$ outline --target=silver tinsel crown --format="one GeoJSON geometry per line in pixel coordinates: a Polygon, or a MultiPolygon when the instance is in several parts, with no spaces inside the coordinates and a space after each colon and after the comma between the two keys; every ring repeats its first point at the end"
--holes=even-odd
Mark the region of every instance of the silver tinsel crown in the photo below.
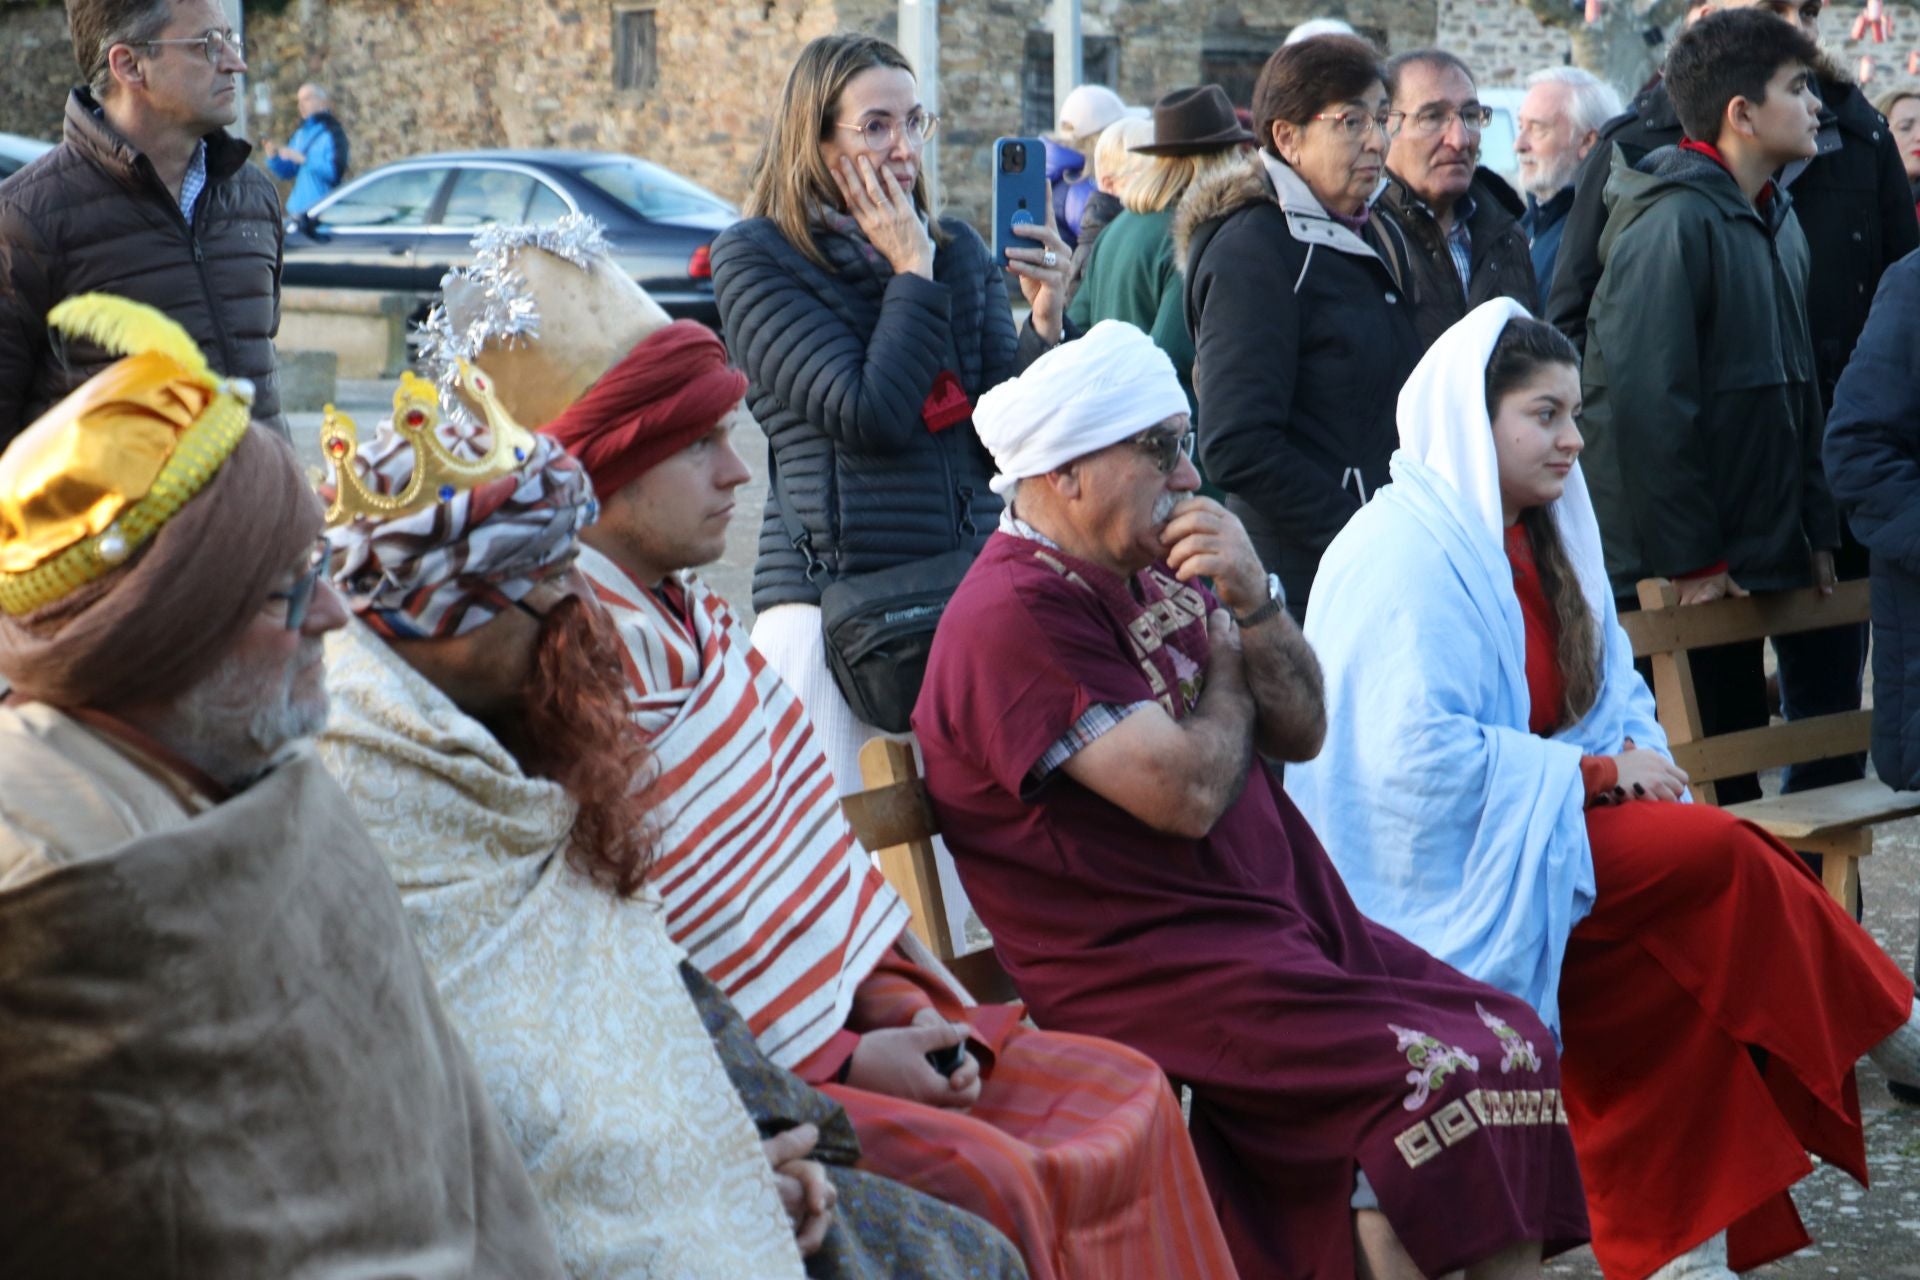
{"type": "Polygon", "coordinates": [[[613,251],[599,222],[586,214],[570,214],[546,226],[496,225],[481,230],[471,241],[475,256],[471,267],[453,269],[442,278],[442,291],[463,287],[479,298],[477,312],[467,324],[455,328],[443,302],[434,304],[419,331],[419,361],[426,376],[438,386],[442,412],[450,422],[479,428],[456,391],[460,360],[473,361],[490,341],[511,345],[539,337],[539,311],[525,279],[512,266],[514,253],[528,247],[547,251],[585,270],[595,257],[613,251]]]}

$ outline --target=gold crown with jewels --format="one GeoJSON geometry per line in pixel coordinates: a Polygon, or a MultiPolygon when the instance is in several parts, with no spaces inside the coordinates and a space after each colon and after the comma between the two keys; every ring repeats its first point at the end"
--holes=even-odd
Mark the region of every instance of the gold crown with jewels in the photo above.
{"type": "Polygon", "coordinates": [[[325,515],[329,528],[362,518],[382,523],[453,499],[459,493],[515,471],[535,453],[535,437],[516,422],[495,397],[495,389],[489,376],[462,359],[457,366],[457,386],[479,407],[491,443],[485,454],[472,462],[457,456],[440,438],[440,392],[434,384],[407,371],[393,397],[392,430],[412,448],[414,467],[404,486],[392,493],[380,493],[360,477],[354,466],[359,454],[359,433],[351,417],[329,404],[325,407],[320,439],[322,452],[335,468],[334,492],[325,515]]]}

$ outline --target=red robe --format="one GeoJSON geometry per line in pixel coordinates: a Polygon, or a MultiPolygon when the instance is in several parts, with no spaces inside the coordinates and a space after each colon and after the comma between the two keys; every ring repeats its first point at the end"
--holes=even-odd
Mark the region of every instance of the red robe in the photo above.
{"type": "MultiPolygon", "coordinates": [[[[1608,1280],[1640,1280],[1675,1256],[1726,1229],[1732,1268],[1753,1268],[1810,1243],[1787,1189],[1812,1171],[1809,1150],[1865,1184],[1868,1175],[1853,1064],[1902,1024],[1912,1004],[1913,986],[1873,940],[1839,908],[1797,856],[1758,828],[1711,806],[1635,801],[1587,811],[1598,899],[1569,940],[1559,993],[1563,1022],[1563,1090],[1586,1187],[1596,1255],[1608,1280]]],[[[1513,526],[1507,544],[1525,624],[1533,732],[1552,732],[1563,692],[1555,621],[1519,526],[1513,526]]]]}

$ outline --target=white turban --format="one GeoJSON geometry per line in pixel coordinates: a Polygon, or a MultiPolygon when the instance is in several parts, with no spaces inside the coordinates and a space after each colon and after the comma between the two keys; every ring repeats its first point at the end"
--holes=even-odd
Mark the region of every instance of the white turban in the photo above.
{"type": "Polygon", "coordinates": [[[1061,344],[1032,363],[1023,374],[992,389],[980,398],[972,418],[976,431],[998,468],[989,486],[1004,498],[1021,479],[1047,473],[1073,460],[1133,436],[1173,416],[1191,411],[1171,360],[1137,326],[1107,319],[1078,339],[1061,344]]]}

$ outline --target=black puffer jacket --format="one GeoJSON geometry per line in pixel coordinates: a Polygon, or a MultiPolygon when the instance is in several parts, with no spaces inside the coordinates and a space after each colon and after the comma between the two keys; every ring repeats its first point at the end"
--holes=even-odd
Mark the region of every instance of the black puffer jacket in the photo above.
{"type": "Polygon", "coordinates": [[[1880,780],[1897,789],[1920,788],[1920,252],[1907,256],[1886,271],[1854,355],[1840,379],[1826,430],[1824,457],[1831,488],[1853,530],[1871,552],[1873,703],[1872,754],[1880,780]]]}
{"type": "Polygon", "coordinates": [[[1430,208],[1392,173],[1377,207],[1396,222],[1414,251],[1410,265],[1400,273],[1412,283],[1416,324],[1423,350],[1470,311],[1487,301],[1505,295],[1531,310],[1538,304],[1539,289],[1534,275],[1528,237],[1519,222],[1526,205],[1509,185],[1489,170],[1478,170],[1467,193],[1474,207],[1467,221],[1471,252],[1469,287],[1463,290],[1446,238],[1430,208]]]}
{"type": "MultiPolygon", "coordinates": [[[[1785,183],[1812,256],[1806,306],[1823,407],[1831,406],[1834,388],[1865,323],[1882,271],[1920,245],[1920,228],[1897,146],[1883,118],[1851,83],[1823,80],[1818,87],[1823,101],[1818,155],[1799,172],[1789,166],[1785,183]]],[[[1628,112],[1608,123],[1577,175],[1575,202],[1566,219],[1559,259],[1550,291],[1547,319],[1584,347],[1589,308],[1600,274],[1598,244],[1608,216],[1603,200],[1613,146],[1619,147],[1631,165],[1656,148],[1679,143],[1683,133],[1662,83],[1643,91],[1628,112]]]]}
{"type": "Polygon", "coordinates": [[[1346,522],[1389,478],[1388,461],[1398,442],[1395,411],[1399,390],[1422,354],[1409,301],[1386,259],[1405,260],[1409,250],[1393,225],[1375,213],[1363,239],[1327,215],[1305,182],[1283,165],[1251,158],[1246,165],[1202,179],[1184,197],[1174,223],[1174,258],[1185,275],[1185,315],[1195,343],[1194,381],[1202,458],[1208,478],[1224,490],[1267,568],[1280,576],[1294,617],[1303,618],[1321,555],[1346,522]]]}
{"type": "Polygon", "coordinates": [[[973,229],[956,219],[941,220],[950,240],[937,251],[933,280],[897,274],[859,238],[816,228],[816,241],[837,271],[823,270],[790,244],[770,219],[737,222],[714,242],[712,258],[717,302],[732,358],[750,379],[747,405],[768,436],[771,459],[828,577],[809,581],[805,556],[791,545],[770,486],[753,581],[755,611],[786,603],[817,603],[824,580],[883,569],[965,546],[977,549],[995,529],[1002,503],[987,486],[995,468],[968,420],[931,432],[921,413],[942,371],[951,371],[974,402],[1045,348],[1036,334],[1016,335],[1003,272],[973,229]]]}
{"type": "Polygon", "coordinates": [[[0,446],[114,358],[90,343],[69,342],[64,361],[53,354],[44,320],[48,310],[67,297],[94,291],[116,294],[154,307],[184,326],[217,372],[254,381],[254,417],[286,434],[280,411],[273,338],[278,329],[283,230],[280,196],[265,174],[245,163],[251,146],[221,130],[206,136],[208,179],[190,227],[150,162],[100,117],[88,91],[76,88],[68,100],[64,143],[0,184],[0,389],[0,446]]]}

